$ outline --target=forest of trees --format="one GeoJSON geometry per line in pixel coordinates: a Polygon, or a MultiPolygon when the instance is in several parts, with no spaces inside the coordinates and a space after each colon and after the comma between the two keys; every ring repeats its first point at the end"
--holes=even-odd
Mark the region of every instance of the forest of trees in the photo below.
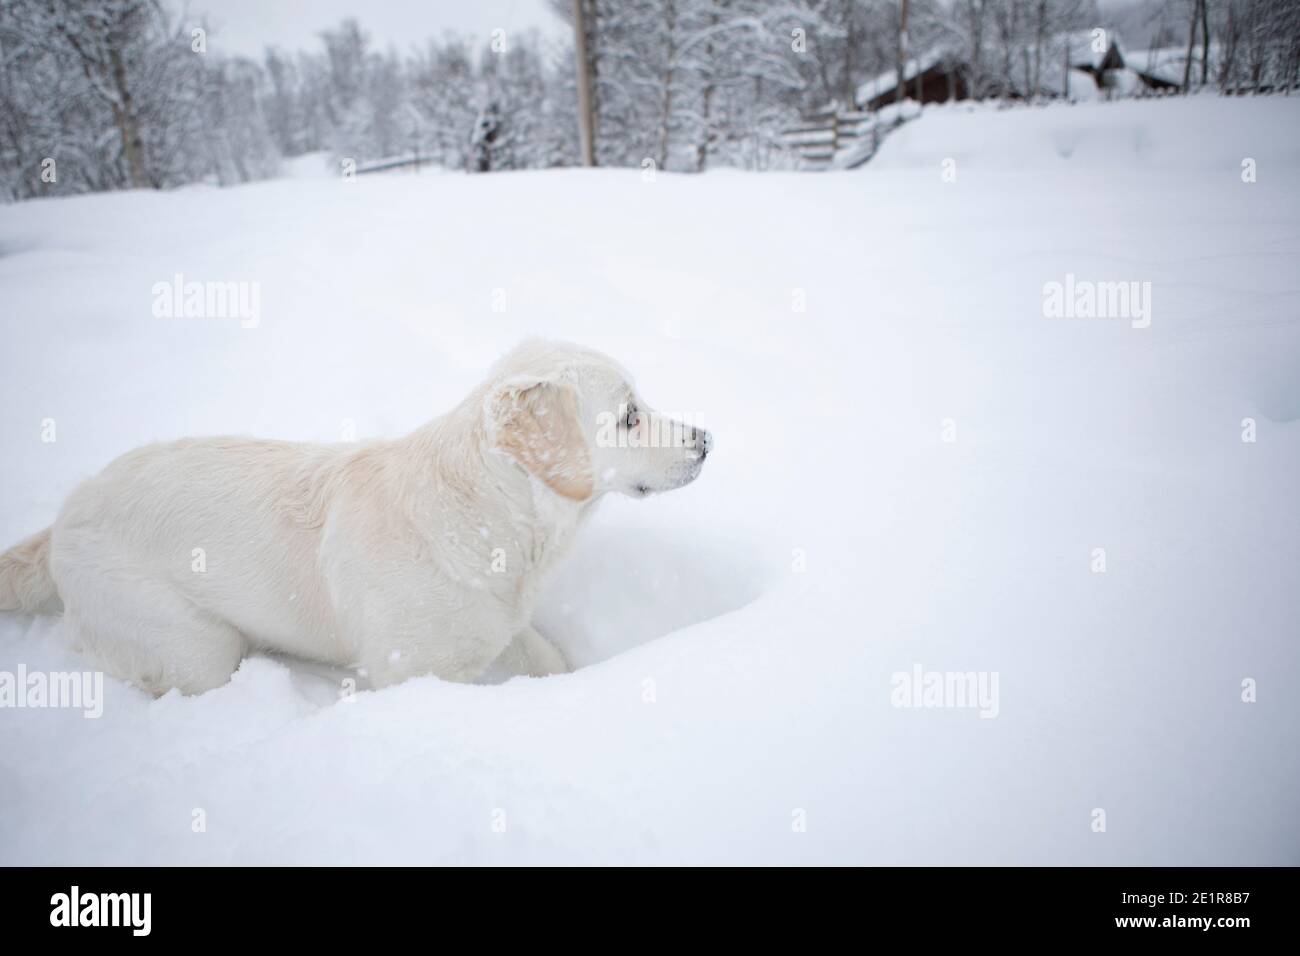
{"type": "MultiPolygon", "coordinates": [[[[193,182],[229,184],[273,175],[285,159],[322,151],[361,162],[412,153],[447,168],[492,170],[570,165],[579,162],[579,85],[573,43],[546,42],[535,34],[432,38],[405,51],[376,48],[358,21],[348,20],[322,33],[311,51],[266,50],[260,60],[224,55],[203,24],[183,19],[164,0],[0,0],[0,195],[7,199],[123,188],[162,188],[193,182]]],[[[941,46],[960,52],[968,86],[978,97],[1011,88],[998,80],[1024,68],[1018,53],[1039,50],[1056,33],[1098,24],[1094,0],[581,0],[594,158],[597,165],[641,165],[647,158],[661,168],[690,171],[721,165],[763,170],[791,163],[780,136],[803,112],[832,103],[851,104],[855,86],[916,52],[941,46]]],[[[1235,91],[1290,86],[1300,66],[1300,4],[1294,0],[1169,0],[1159,8],[1171,42],[1217,52],[1189,71],[1186,84],[1235,91]]],[[[573,26],[575,0],[549,0],[557,16],[573,26]]],[[[438,33],[435,6],[429,23],[415,35],[438,33]]]]}

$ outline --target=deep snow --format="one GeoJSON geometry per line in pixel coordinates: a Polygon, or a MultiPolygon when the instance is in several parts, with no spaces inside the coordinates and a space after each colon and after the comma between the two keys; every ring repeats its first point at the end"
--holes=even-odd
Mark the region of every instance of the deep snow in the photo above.
{"type": "MultiPolygon", "coordinates": [[[[1295,502],[1300,465],[1300,99],[1194,99],[1000,111],[936,108],[902,129],[857,173],[675,176],[618,170],[293,179],[231,189],[101,195],[0,207],[0,545],[47,525],[73,484],[124,451],[154,439],[212,432],[337,441],[351,419],[359,437],[401,434],[458,401],[497,354],[530,333],[576,340],[606,350],[632,369],[647,400],[713,429],[718,448],[694,486],[646,501],[607,500],[546,597],[538,622],[583,667],[566,677],[464,687],[426,678],[338,702],[338,675],[264,658],[248,660],[230,685],[198,698],[150,698],[110,680],[100,720],[73,711],[0,709],[0,863],[568,862],[1126,863],[1299,863],[1300,510],[1295,502]],[[260,282],[261,323],[153,317],[151,288],[174,276],[260,282]],[[1065,279],[1151,282],[1151,321],[1044,318],[1043,285],[1065,279]],[[891,674],[923,669],[998,673],[998,714],[891,706],[891,674]],[[1242,159],[1255,159],[1258,182],[1242,183],[1242,159]],[[1245,678],[1257,680],[1258,702],[1241,701],[1245,678]],[[1241,441],[1244,418],[1256,420],[1256,442],[1241,441]]],[[[78,669],[55,621],[0,616],[0,671],[78,669]]]]}

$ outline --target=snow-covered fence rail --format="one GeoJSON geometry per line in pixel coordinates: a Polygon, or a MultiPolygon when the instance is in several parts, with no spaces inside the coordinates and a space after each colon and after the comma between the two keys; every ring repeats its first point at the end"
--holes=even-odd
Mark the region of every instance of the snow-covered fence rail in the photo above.
{"type": "Polygon", "coordinates": [[[411,168],[414,172],[418,173],[421,165],[429,163],[429,157],[416,153],[403,156],[393,157],[359,163],[356,168],[357,175],[363,174],[390,171],[397,169],[411,168]]]}
{"type": "Polygon", "coordinates": [[[836,104],[815,113],[804,115],[801,126],[783,131],[782,142],[799,155],[799,168],[809,170],[850,169],[862,165],[874,155],[886,135],[905,121],[919,115],[919,110],[907,110],[908,102],[902,108],[893,106],[874,112],[842,109],[836,104]]]}

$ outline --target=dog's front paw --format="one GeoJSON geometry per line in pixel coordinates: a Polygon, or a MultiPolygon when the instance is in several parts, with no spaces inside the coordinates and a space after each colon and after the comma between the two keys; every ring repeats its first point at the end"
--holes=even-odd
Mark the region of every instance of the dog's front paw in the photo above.
{"type": "Polygon", "coordinates": [[[566,659],[558,647],[534,628],[530,626],[516,634],[508,651],[512,649],[516,651],[519,665],[519,673],[534,677],[542,677],[570,672],[570,668],[566,659]]]}

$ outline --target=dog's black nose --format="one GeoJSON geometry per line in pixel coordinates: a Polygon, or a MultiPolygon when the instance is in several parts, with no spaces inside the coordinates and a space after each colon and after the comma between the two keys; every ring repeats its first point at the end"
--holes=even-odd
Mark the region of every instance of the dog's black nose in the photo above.
{"type": "Polygon", "coordinates": [[[710,432],[702,429],[698,431],[698,437],[695,442],[699,450],[701,459],[707,457],[713,446],[713,440],[710,432]]]}

